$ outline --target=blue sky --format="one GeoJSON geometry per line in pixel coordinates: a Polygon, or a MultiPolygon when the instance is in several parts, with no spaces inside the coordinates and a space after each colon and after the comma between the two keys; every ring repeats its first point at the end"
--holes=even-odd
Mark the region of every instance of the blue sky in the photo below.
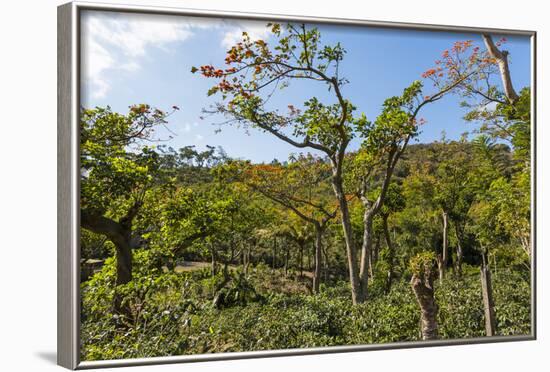
{"type": "MultiPolygon", "coordinates": [[[[263,21],[259,22],[159,15],[148,15],[86,11],[82,16],[82,69],[81,104],[85,107],[110,105],[114,111],[125,113],[132,104],[145,103],[168,111],[174,104],[182,109],[169,118],[169,129],[177,135],[163,144],[177,148],[189,145],[202,149],[207,145],[222,146],[229,156],[267,162],[275,158],[284,160],[297,149],[265,133],[250,129],[248,135],[244,129],[224,126],[221,133],[216,134],[221,117],[207,117],[201,120],[201,110],[217,101],[215,97],[207,97],[206,93],[213,81],[190,73],[191,67],[207,64],[222,67],[226,50],[240,39],[241,31],[247,31],[252,38],[267,38],[269,34],[263,21]]],[[[401,93],[403,89],[415,80],[439,58],[443,50],[448,49],[458,40],[472,40],[482,48],[481,35],[362,27],[321,25],[322,43],[332,44],[339,41],[347,51],[340,72],[351,82],[343,88],[343,93],[370,119],[374,119],[379,112],[384,99],[401,93]]],[[[427,107],[420,116],[427,120],[418,139],[419,143],[439,140],[444,130],[447,138],[455,139],[465,132],[475,130],[475,125],[465,123],[462,119],[465,111],[458,106],[459,99],[455,96],[449,96],[427,107]]],[[[494,35],[496,39],[505,36],[508,40],[505,47],[510,53],[512,78],[516,91],[530,84],[530,42],[528,37],[501,35],[494,35]]],[[[298,106],[312,96],[329,97],[324,86],[314,82],[294,84],[270,103],[285,110],[289,103],[298,106]]],[[[170,133],[162,128],[155,135],[166,140],[170,133]]],[[[359,143],[351,143],[351,149],[356,148],[359,143]]]]}

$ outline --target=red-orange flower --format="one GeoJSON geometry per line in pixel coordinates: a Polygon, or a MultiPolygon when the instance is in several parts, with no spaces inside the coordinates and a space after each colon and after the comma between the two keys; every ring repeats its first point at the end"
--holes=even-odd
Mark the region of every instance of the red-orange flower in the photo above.
{"type": "Polygon", "coordinates": [[[426,71],[422,74],[422,77],[425,78],[429,77],[435,74],[436,74],[436,70],[432,68],[433,69],[430,69],[426,71]]]}

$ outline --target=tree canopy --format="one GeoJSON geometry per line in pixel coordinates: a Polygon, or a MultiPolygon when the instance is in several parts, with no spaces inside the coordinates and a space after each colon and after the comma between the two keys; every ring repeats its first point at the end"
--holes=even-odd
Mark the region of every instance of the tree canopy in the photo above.
{"type": "Polygon", "coordinates": [[[227,50],[224,59],[200,66],[200,55],[190,73],[214,83],[203,95],[217,98],[216,105],[205,108],[205,114],[222,114],[224,126],[231,126],[252,136],[259,131],[294,148],[287,159],[260,162],[234,157],[216,145],[176,147],[156,134],[158,128],[174,125],[169,117],[178,107],[168,112],[143,104],[133,105],[123,115],[108,107],[83,108],[80,113],[81,219],[82,267],[101,261],[101,267],[82,277],[83,356],[90,359],[251,350],[520,334],[530,333],[531,207],[531,87],[514,90],[504,38],[494,42],[491,35],[482,35],[483,46],[471,40],[456,41],[448,50],[432,52],[437,58],[417,80],[402,82],[402,89],[381,102],[379,113],[371,120],[348,96],[347,86],[353,79],[344,68],[347,51],[341,42],[326,44],[315,25],[268,23],[269,42],[243,31],[242,38],[227,50]],[[422,117],[424,109],[453,94],[465,110],[464,127],[476,123],[476,129],[458,138],[445,138],[428,143],[414,143],[428,122],[422,117]],[[271,102],[299,82],[312,87],[305,96],[282,107],[271,102]]]}

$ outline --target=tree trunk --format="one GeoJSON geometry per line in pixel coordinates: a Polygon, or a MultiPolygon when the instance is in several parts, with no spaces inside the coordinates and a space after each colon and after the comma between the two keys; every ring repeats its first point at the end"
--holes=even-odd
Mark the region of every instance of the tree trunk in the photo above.
{"type": "Polygon", "coordinates": [[[299,259],[300,277],[303,277],[303,262],[304,244],[305,244],[304,242],[300,242],[300,248],[299,259]]]}
{"type": "Polygon", "coordinates": [[[438,267],[438,270],[440,283],[442,282],[443,278],[444,267],[443,262],[442,255],[440,254],[438,254],[436,258],[438,267]]]}
{"type": "Polygon", "coordinates": [[[380,250],[380,235],[379,232],[376,236],[376,242],[374,245],[373,253],[372,255],[372,259],[375,266],[377,262],[378,262],[380,250]]]}
{"type": "Polygon", "coordinates": [[[394,267],[395,253],[390,234],[388,226],[388,217],[386,214],[383,218],[383,231],[386,243],[388,250],[388,261],[389,269],[388,269],[386,285],[385,292],[388,293],[390,292],[394,275],[394,267]]]}
{"type": "Polygon", "coordinates": [[[243,271],[245,275],[247,275],[250,262],[250,250],[251,250],[250,246],[247,246],[245,249],[243,246],[243,271]]]}
{"type": "MultiPolygon", "coordinates": [[[[306,252],[307,263],[306,267],[308,272],[312,271],[311,270],[311,249],[307,249],[306,252]]],[[[310,247],[314,249],[314,245],[315,243],[313,241],[313,247],[310,247]]]]}
{"type": "Polygon", "coordinates": [[[242,268],[244,273],[246,273],[245,267],[246,265],[246,252],[247,250],[246,241],[242,242],[241,243],[241,262],[242,268]]]}
{"type": "Polygon", "coordinates": [[[374,277],[374,265],[375,265],[374,261],[374,257],[375,243],[374,245],[370,251],[369,250],[368,259],[368,274],[371,279],[371,281],[374,277]]]}
{"type": "Polygon", "coordinates": [[[375,242],[374,243],[372,247],[371,252],[369,255],[369,275],[371,279],[373,279],[375,275],[376,263],[377,265],[379,255],[380,247],[380,234],[376,234],[375,242]]]}
{"type": "MultiPolygon", "coordinates": [[[[105,236],[113,243],[116,249],[116,274],[115,285],[118,286],[126,284],[132,280],[132,250],[133,246],[132,231],[132,223],[133,219],[138,212],[141,204],[136,202],[119,222],[110,219],[103,216],[95,215],[85,210],[81,210],[81,226],[86,229],[105,236]]],[[[114,303],[114,312],[120,314],[129,314],[129,310],[122,307],[122,299],[119,295],[115,294],[114,303]]]]}
{"type": "Polygon", "coordinates": [[[430,269],[422,275],[414,274],[411,279],[411,285],[414,292],[421,311],[421,332],[423,340],[432,340],[438,338],[438,325],[436,320],[438,309],[437,305],[435,301],[433,283],[433,275],[430,269]]]}
{"type": "Polygon", "coordinates": [[[367,299],[368,293],[368,270],[373,242],[373,222],[374,214],[367,208],[365,208],[364,216],[363,220],[364,228],[363,241],[361,253],[361,261],[359,277],[360,279],[360,295],[357,299],[359,304],[363,302],[367,299]]]}
{"type": "Polygon", "coordinates": [[[527,255],[530,261],[531,257],[531,249],[530,234],[522,234],[522,236],[520,236],[520,243],[523,249],[527,255]]]}
{"type": "Polygon", "coordinates": [[[332,183],[335,194],[339,204],[341,217],[341,221],[346,249],[351,290],[352,294],[352,302],[355,304],[364,302],[361,290],[361,284],[359,278],[359,272],[357,262],[357,251],[354,244],[351,223],[351,219],[348,207],[348,203],[343,190],[343,184],[341,176],[339,172],[338,166],[333,163],[333,176],[332,183]]]}
{"type": "Polygon", "coordinates": [[[117,270],[116,285],[120,285],[128,283],[132,278],[132,238],[131,234],[132,224],[132,220],[135,215],[132,210],[123,218],[118,222],[102,216],[94,215],[83,210],[81,213],[81,223],[82,227],[95,233],[104,235],[116,246],[117,270]]]}
{"type": "Polygon", "coordinates": [[[445,276],[445,273],[448,260],[448,215],[445,211],[442,213],[443,221],[443,238],[442,249],[441,262],[439,266],[439,278],[442,283],[445,276]]]}
{"type": "Polygon", "coordinates": [[[277,238],[275,237],[273,237],[273,253],[272,266],[272,270],[275,271],[276,267],[277,248],[277,238]]]}
{"type": "Polygon", "coordinates": [[[480,269],[481,282],[482,286],[482,295],[484,308],[485,324],[486,336],[494,336],[496,333],[496,322],[492,289],[492,285],[491,276],[489,265],[486,258],[486,254],[482,254],[482,265],[480,269]]]}
{"type": "Polygon", "coordinates": [[[508,51],[501,51],[497,48],[492,39],[490,35],[484,34],[482,36],[486,46],[489,53],[492,58],[496,59],[500,70],[501,78],[505,94],[507,98],[510,103],[514,103],[518,98],[518,96],[513,87],[508,62],[508,51]]]}
{"type": "Polygon", "coordinates": [[[315,247],[314,265],[313,282],[313,293],[318,294],[320,285],[321,274],[322,248],[322,239],[323,231],[320,226],[316,226],[315,247]]]}
{"type": "Polygon", "coordinates": [[[455,233],[457,242],[456,251],[456,262],[455,267],[456,273],[458,276],[462,276],[462,266],[463,256],[462,239],[462,235],[460,232],[460,228],[458,222],[454,222],[455,229],[455,233]]]}
{"type": "Polygon", "coordinates": [[[327,283],[328,283],[328,278],[329,272],[328,267],[329,269],[329,263],[328,248],[328,244],[324,245],[323,246],[323,270],[324,282],[327,283]]]}
{"type": "Polygon", "coordinates": [[[284,274],[286,278],[288,275],[289,256],[290,251],[289,249],[288,242],[285,242],[285,251],[284,268],[284,274]]]}
{"type": "Polygon", "coordinates": [[[114,243],[116,247],[117,269],[116,286],[126,284],[132,280],[132,254],[131,247],[129,243],[126,239],[122,239],[121,241],[114,243]]]}
{"type": "Polygon", "coordinates": [[[217,268],[216,251],[213,243],[210,244],[211,248],[211,275],[214,276],[217,274],[217,268]]]}
{"type": "Polygon", "coordinates": [[[223,258],[223,272],[224,278],[228,278],[229,276],[229,263],[231,260],[226,259],[228,258],[223,258]]]}

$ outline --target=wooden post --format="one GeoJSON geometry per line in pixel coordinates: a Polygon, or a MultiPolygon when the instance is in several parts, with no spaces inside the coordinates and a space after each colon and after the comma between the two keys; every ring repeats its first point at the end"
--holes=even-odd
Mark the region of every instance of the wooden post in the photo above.
{"type": "Polygon", "coordinates": [[[483,261],[482,265],[480,269],[480,273],[482,288],[482,295],[484,308],[486,336],[494,336],[496,333],[496,322],[494,308],[494,304],[492,292],[491,272],[490,271],[489,266],[485,258],[485,255],[483,255],[483,261]]]}
{"type": "Polygon", "coordinates": [[[448,260],[448,215],[445,211],[442,213],[443,221],[443,237],[442,250],[441,263],[439,269],[439,277],[441,283],[445,277],[445,273],[448,260]]]}

